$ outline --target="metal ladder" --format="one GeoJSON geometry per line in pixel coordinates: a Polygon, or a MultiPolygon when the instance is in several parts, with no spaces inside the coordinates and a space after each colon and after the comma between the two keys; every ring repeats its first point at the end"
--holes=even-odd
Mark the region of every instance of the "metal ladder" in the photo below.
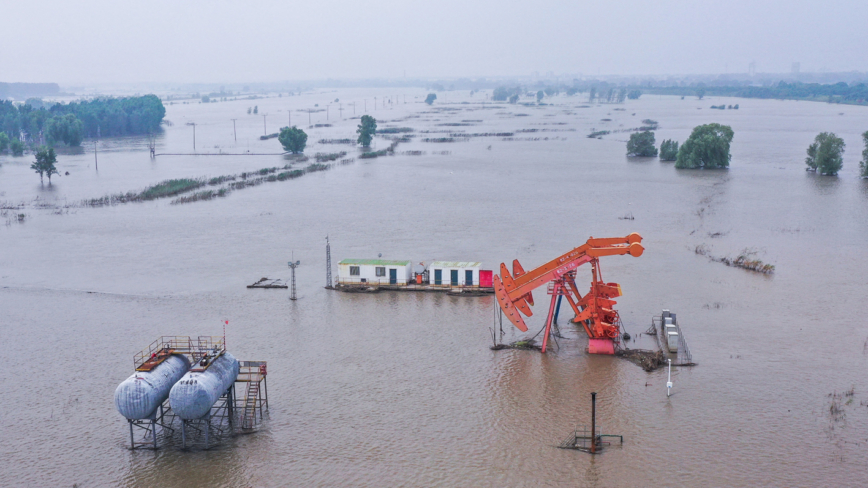
{"type": "Polygon", "coordinates": [[[251,429],[255,427],[256,423],[256,411],[259,400],[259,381],[251,381],[248,385],[244,408],[242,423],[242,429],[251,429]]]}

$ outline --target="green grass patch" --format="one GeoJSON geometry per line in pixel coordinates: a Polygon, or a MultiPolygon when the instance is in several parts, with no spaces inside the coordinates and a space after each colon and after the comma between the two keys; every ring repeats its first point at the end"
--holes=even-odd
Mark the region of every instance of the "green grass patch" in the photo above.
{"type": "Polygon", "coordinates": [[[174,196],[183,193],[199,188],[205,184],[203,180],[182,178],[178,179],[166,180],[151,186],[147,188],[137,196],[139,200],[151,200],[159,198],[174,196]]]}

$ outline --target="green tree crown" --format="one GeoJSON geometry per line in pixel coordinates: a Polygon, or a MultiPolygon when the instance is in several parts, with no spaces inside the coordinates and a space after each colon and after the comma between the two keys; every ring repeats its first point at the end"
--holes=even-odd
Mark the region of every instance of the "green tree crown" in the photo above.
{"type": "Polygon", "coordinates": [[[432,93],[429,93],[426,98],[425,101],[426,104],[430,105],[434,104],[433,103],[437,98],[436,94],[432,93]]]}
{"type": "Polygon", "coordinates": [[[833,133],[824,132],[817,135],[814,141],[807,149],[807,157],[805,161],[809,171],[816,171],[824,175],[836,175],[843,165],[843,160],[842,156],[844,151],[845,145],[844,141],[833,133]]]}
{"type": "Polygon", "coordinates": [[[647,131],[632,133],[629,140],[627,143],[627,156],[652,157],[657,156],[658,152],[655,146],[655,137],[653,132],[647,131]]]}
{"type": "Polygon", "coordinates": [[[279,133],[278,140],[285,150],[294,154],[302,153],[306,147],[307,135],[303,130],[294,126],[292,127],[283,127],[279,133]]]}
{"type": "Polygon", "coordinates": [[[54,148],[48,147],[41,147],[37,152],[35,161],[31,164],[31,168],[40,175],[41,182],[43,180],[43,176],[47,176],[51,184],[51,176],[54,174],[59,174],[55,166],[56,162],[56,154],[54,148]]]}
{"type": "Polygon", "coordinates": [[[676,161],[678,153],[678,147],[679,145],[677,141],[668,140],[664,140],[661,144],[660,149],[660,161],[676,161]]]}
{"type": "Polygon", "coordinates": [[[64,115],[58,115],[46,120],[44,132],[50,145],[54,145],[58,143],[62,142],[70,146],[80,146],[83,138],[84,127],[82,122],[73,114],[68,114],[64,115]]]}
{"type": "Polygon", "coordinates": [[[715,123],[696,126],[691,134],[678,151],[675,167],[680,169],[717,168],[728,168],[731,159],[730,144],[734,135],[731,127],[715,123]]]}
{"type": "Polygon", "coordinates": [[[6,134],[5,132],[0,132],[0,153],[5,152],[9,144],[9,138],[6,134]]]}
{"type": "Polygon", "coordinates": [[[860,175],[864,178],[868,178],[868,130],[862,134],[863,140],[865,147],[862,152],[862,159],[860,162],[860,175]]]}
{"type": "Polygon", "coordinates": [[[373,137],[376,133],[377,126],[376,121],[372,116],[364,115],[361,119],[357,132],[359,135],[357,143],[365,147],[369,147],[373,137]]]}
{"type": "Polygon", "coordinates": [[[24,145],[18,138],[13,138],[10,142],[10,149],[13,156],[22,156],[24,151],[24,145]]]}

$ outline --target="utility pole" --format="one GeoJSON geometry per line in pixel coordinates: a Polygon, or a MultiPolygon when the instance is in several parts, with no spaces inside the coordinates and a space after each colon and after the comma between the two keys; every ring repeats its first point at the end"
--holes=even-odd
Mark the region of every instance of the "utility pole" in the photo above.
{"type": "Polygon", "coordinates": [[[596,451],[596,427],[595,423],[596,419],[596,392],[591,392],[592,400],[592,408],[591,431],[591,439],[590,452],[595,455],[596,451]]]}
{"type": "Polygon", "coordinates": [[[288,123],[289,123],[288,127],[292,127],[291,120],[291,110],[292,109],[288,110],[288,123]]]}
{"type": "Polygon", "coordinates": [[[94,150],[95,164],[95,168],[97,172],[98,170],[98,164],[97,151],[97,147],[98,141],[94,141],[94,150]]]}
{"type": "Polygon", "coordinates": [[[231,119],[233,122],[233,127],[234,139],[237,144],[237,137],[236,124],[236,120],[238,119],[231,119]]]}
{"type": "Polygon", "coordinates": [[[267,131],[266,120],[267,114],[263,114],[264,133],[264,135],[267,135],[267,131]]]}
{"type": "Polygon", "coordinates": [[[342,117],[342,103],[339,103],[339,115],[341,119],[342,117]]]}
{"type": "Polygon", "coordinates": [[[308,109],[309,115],[309,125],[311,125],[311,109],[308,109]]]}
{"type": "Polygon", "coordinates": [[[195,133],[196,127],[196,123],[192,123],[193,129],[193,138],[194,154],[196,151],[196,138],[195,133]]]}
{"type": "MultiPolygon", "coordinates": [[[[290,261],[288,264],[291,270],[291,293],[290,300],[297,301],[296,290],[296,286],[295,269],[300,265],[300,261],[290,261]]],[[[294,252],[293,255],[294,258],[294,252]]]]}
{"type": "Polygon", "coordinates": [[[326,245],[327,263],[326,268],[327,274],[326,289],[333,289],[331,261],[330,245],[328,236],[326,236],[326,245]]]}

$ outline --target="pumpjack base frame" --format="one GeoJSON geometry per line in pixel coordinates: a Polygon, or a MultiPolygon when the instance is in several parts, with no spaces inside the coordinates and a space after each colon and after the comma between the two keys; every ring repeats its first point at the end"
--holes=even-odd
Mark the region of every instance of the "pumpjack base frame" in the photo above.
{"type": "Polygon", "coordinates": [[[613,340],[609,339],[589,339],[588,348],[588,353],[592,354],[615,355],[615,345],[613,340]]]}

